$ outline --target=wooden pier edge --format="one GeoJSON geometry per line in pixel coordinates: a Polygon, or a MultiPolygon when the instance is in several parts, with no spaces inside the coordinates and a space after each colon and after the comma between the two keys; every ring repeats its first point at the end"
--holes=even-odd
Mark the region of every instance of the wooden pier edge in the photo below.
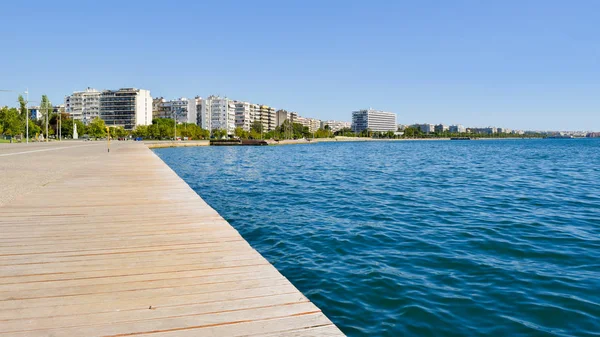
{"type": "Polygon", "coordinates": [[[233,227],[212,208],[147,146],[140,142],[114,142],[109,153],[104,145],[66,147],[5,156],[1,159],[8,166],[45,169],[62,164],[70,166],[35,188],[29,187],[0,208],[0,336],[154,336],[343,336],[342,332],[271,264],[248,244],[233,227]],[[57,156],[61,163],[53,163],[57,156]]]}

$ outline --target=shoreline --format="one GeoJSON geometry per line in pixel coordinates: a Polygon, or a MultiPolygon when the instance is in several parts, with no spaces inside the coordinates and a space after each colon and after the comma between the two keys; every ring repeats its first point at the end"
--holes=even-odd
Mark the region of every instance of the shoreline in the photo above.
{"type": "MultiPolygon", "coordinates": [[[[385,142],[438,141],[451,141],[451,138],[412,138],[390,139],[380,139],[357,137],[348,137],[338,136],[334,138],[318,138],[312,139],[282,140],[278,141],[272,140],[266,140],[269,146],[290,145],[313,144],[335,142],[385,142]]],[[[154,140],[149,140],[147,141],[142,141],[149,149],[164,148],[189,147],[193,147],[210,146],[210,140],[177,141],[167,140],[168,141],[154,140]]],[[[472,138],[471,141],[488,140],[521,140],[544,139],[542,138],[513,137],[505,138],[489,138],[472,138]]],[[[236,147],[241,145],[232,145],[236,147]]]]}

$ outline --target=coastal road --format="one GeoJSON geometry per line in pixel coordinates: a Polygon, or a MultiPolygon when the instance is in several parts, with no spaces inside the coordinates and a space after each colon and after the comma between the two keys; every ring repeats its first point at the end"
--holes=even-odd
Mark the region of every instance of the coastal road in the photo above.
{"type": "Polygon", "coordinates": [[[130,141],[112,143],[109,154],[104,142],[58,142],[46,144],[2,144],[0,148],[0,178],[2,201],[0,208],[0,337],[85,336],[146,336],[150,337],[215,336],[344,336],[338,328],[263,257],[247,243],[236,230],[201,198],[144,144],[130,141]]]}

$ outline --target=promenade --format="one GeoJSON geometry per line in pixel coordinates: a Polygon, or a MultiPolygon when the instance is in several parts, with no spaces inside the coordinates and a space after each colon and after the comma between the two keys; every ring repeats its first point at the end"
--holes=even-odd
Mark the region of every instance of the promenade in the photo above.
{"type": "Polygon", "coordinates": [[[137,142],[111,142],[111,152],[107,153],[105,142],[57,142],[45,144],[0,144],[0,337],[83,336],[342,336],[341,332],[327,317],[239,235],[237,231],[204,201],[145,145],[137,142]]]}

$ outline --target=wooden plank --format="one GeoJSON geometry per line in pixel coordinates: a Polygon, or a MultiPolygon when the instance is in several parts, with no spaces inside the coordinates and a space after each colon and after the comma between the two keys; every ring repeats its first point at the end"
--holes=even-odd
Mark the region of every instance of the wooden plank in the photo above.
{"type": "MultiPolygon", "coordinates": [[[[102,146],[70,147],[15,160],[15,165],[49,168],[62,162],[85,157],[85,161],[64,169],[55,179],[46,179],[41,185],[28,184],[34,191],[24,191],[0,208],[0,336],[211,336],[263,335],[296,337],[313,335],[332,336],[343,335],[320,310],[305,297],[265,259],[248,244],[230,225],[154,154],[140,143],[116,142],[109,155],[102,146]]],[[[4,159],[14,161],[15,155],[4,159]]]]}

